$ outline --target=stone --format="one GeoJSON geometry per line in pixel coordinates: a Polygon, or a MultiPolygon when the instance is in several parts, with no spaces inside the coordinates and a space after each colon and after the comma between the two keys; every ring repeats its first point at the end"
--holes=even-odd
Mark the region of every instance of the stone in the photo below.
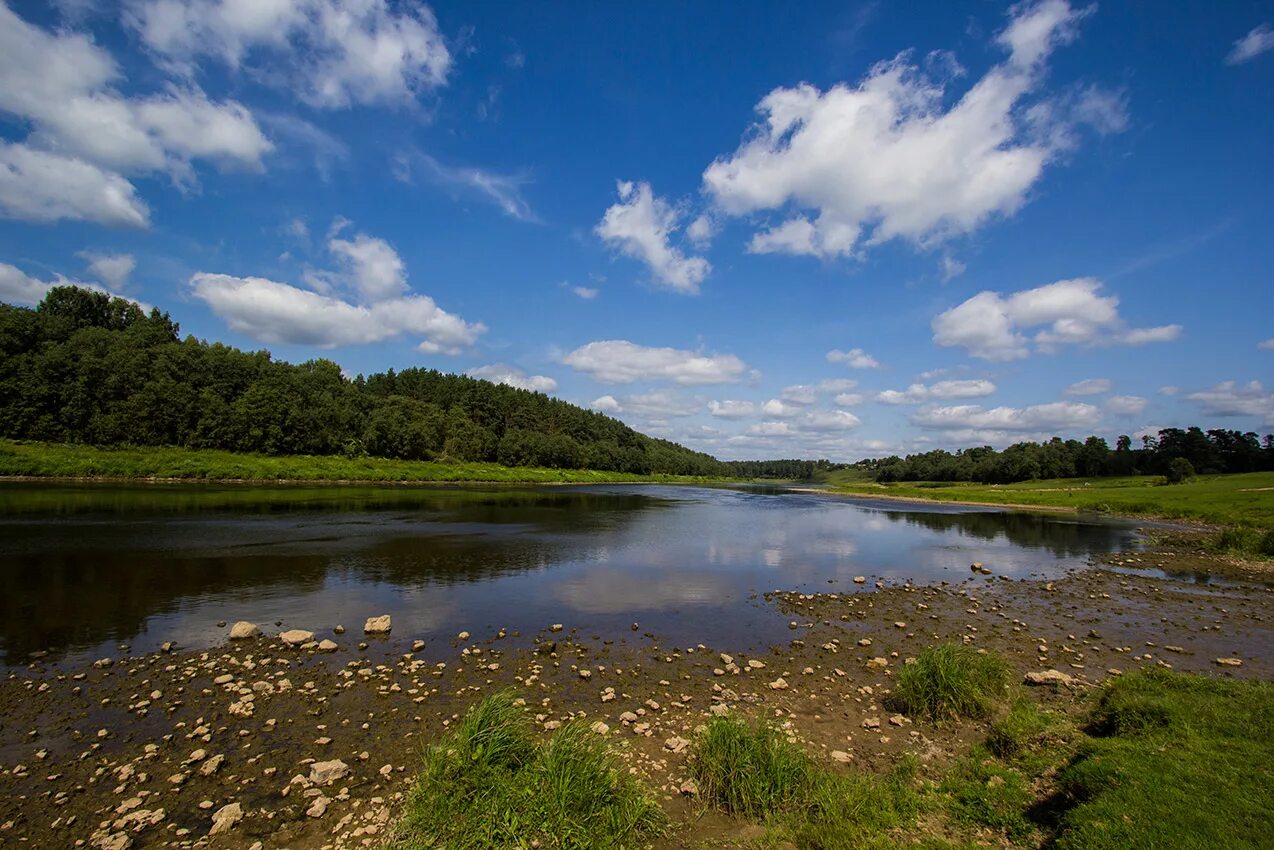
{"type": "Polygon", "coordinates": [[[610,727],[604,722],[599,720],[593,723],[591,727],[592,731],[600,735],[605,735],[610,731],[610,727]]]}
{"type": "Polygon", "coordinates": [[[369,618],[365,622],[364,629],[364,633],[368,635],[377,635],[390,634],[392,627],[391,615],[387,614],[369,618]]]}
{"type": "Polygon", "coordinates": [[[858,640],[858,645],[864,647],[868,647],[872,645],[872,639],[864,637],[858,640]]]}
{"type": "Polygon", "coordinates": [[[333,641],[329,639],[325,639],[320,641],[317,647],[318,650],[324,652],[334,652],[338,650],[338,645],[333,641]]]}
{"type": "Polygon", "coordinates": [[[229,636],[229,640],[239,640],[252,638],[260,636],[262,633],[260,629],[256,624],[245,621],[238,621],[232,627],[229,636]]]}
{"type": "Polygon", "coordinates": [[[866,576],[856,576],[853,579],[853,583],[861,585],[866,582],[866,576]]]}
{"type": "Polygon", "coordinates": [[[312,763],[308,782],[318,786],[326,786],[347,776],[350,771],[349,765],[338,759],[322,762],[312,763]]]}
{"type": "Polygon", "coordinates": [[[104,833],[99,834],[92,839],[91,846],[97,850],[129,850],[133,844],[132,839],[125,833],[121,832],[112,834],[104,833]]]}
{"type": "Polygon", "coordinates": [[[1070,675],[1054,669],[1042,671],[1030,671],[1025,674],[1023,680],[1024,684],[1036,686],[1073,686],[1078,682],[1070,675]]]}
{"type": "Polygon", "coordinates": [[[734,663],[734,659],[730,654],[722,653],[719,655],[722,665],[727,667],[734,663]]]}
{"type": "Polygon", "coordinates": [[[830,755],[833,761],[844,764],[850,763],[852,760],[852,755],[845,751],[833,750],[830,755]]]}
{"type": "Polygon", "coordinates": [[[293,629],[281,633],[279,637],[284,643],[290,646],[299,646],[314,640],[314,632],[297,629],[293,629]]]}
{"type": "Polygon", "coordinates": [[[578,670],[578,674],[581,679],[589,679],[592,675],[592,671],[586,668],[578,670]]]}
{"type": "Polygon", "coordinates": [[[765,662],[755,659],[750,659],[747,663],[748,667],[754,669],[762,669],[766,667],[765,662]]]}
{"type": "Polygon", "coordinates": [[[333,629],[333,634],[341,635],[345,633],[345,626],[338,624],[333,629]]]}
{"type": "Polygon", "coordinates": [[[425,647],[425,641],[417,639],[413,641],[412,646],[412,652],[418,652],[422,651],[425,647]]]}
{"type": "Polygon", "coordinates": [[[874,657],[868,661],[866,666],[870,669],[875,670],[882,670],[887,668],[889,664],[888,659],[884,657],[874,657]]]}
{"type": "Polygon", "coordinates": [[[780,677],[770,683],[769,682],[769,687],[774,690],[782,690],[787,689],[790,687],[784,678],[780,677]]]}
{"type": "Polygon", "coordinates": [[[682,796],[691,797],[698,796],[699,792],[697,784],[692,780],[686,780],[679,786],[679,791],[682,796]]]}
{"type": "Polygon", "coordinates": [[[550,625],[550,631],[556,633],[562,631],[564,627],[563,624],[558,623],[550,625]]]}
{"type": "Polygon", "coordinates": [[[690,741],[684,738],[678,736],[674,736],[667,739],[664,744],[664,748],[674,753],[681,753],[690,747],[690,741]]]}
{"type": "Polygon", "coordinates": [[[210,836],[221,834],[229,831],[243,819],[243,811],[240,803],[236,802],[221,807],[212,817],[212,826],[209,832],[210,836]]]}
{"type": "Polygon", "coordinates": [[[199,771],[203,776],[211,776],[217,772],[221,767],[225,760],[225,756],[221,754],[217,754],[208,759],[200,766],[199,771]]]}
{"type": "Polygon", "coordinates": [[[1224,666],[1237,667],[1242,666],[1242,660],[1235,657],[1220,657],[1215,660],[1215,663],[1220,666],[1224,666]]]}
{"type": "Polygon", "coordinates": [[[306,810],[306,815],[311,818],[320,818],[326,813],[330,800],[326,797],[321,795],[315,798],[311,806],[306,810]]]}
{"type": "Polygon", "coordinates": [[[863,728],[871,730],[877,730],[881,728],[881,722],[879,718],[875,717],[867,718],[862,722],[863,728]]]}

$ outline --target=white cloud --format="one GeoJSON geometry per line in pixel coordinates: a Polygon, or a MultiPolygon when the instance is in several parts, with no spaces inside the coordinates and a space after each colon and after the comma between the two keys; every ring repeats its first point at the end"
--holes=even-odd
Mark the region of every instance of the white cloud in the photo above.
{"type": "Polygon", "coordinates": [[[644,380],[665,380],[684,385],[701,385],[738,382],[746,369],[745,363],[733,355],[708,355],[667,347],[646,347],[624,340],[607,340],[588,343],[567,354],[561,362],[602,382],[621,384],[644,380]]]}
{"type": "Polygon", "coordinates": [[[571,292],[583,300],[594,300],[599,294],[599,289],[580,286],[571,287],[571,292]]]}
{"type": "Polygon", "coordinates": [[[1274,350],[1274,337],[1257,343],[1257,348],[1261,350],[1274,350]]]}
{"type": "Polygon", "coordinates": [[[608,413],[617,413],[622,412],[622,407],[614,396],[610,395],[604,395],[592,401],[590,406],[601,412],[608,413]]]}
{"type": "Polygon", "coordinates": [[[1091,427],[1100,420],[1100,410],[1094,405],[1076,402],[1054,402],[1018,408],[1005,406],[987,409],[977,405],[962,405],[922,409],[912,416],[911,422],[926,429],[973,429],[997,432],[1045,431],[1064,430],[1091,427]]]}
{"type": "Polygon", "coordinates": [[[932,323],[935,343],[942,346],[962,346],[972,356],[995,361],[1004,361],[1028,357],[1032,339],[1039,351],[1052,352],[1067,344],[1112,344],[1135,345],[1173,340],[1180,334],[1181,326],[1176,324],[1152,328],[1128,329],[1118,314],[1118,297],[1100,295],[1101,282],[1093,278],[1076,278],[1017,292],[1005,298],[996,292],[984,291],[935,317],[932,323]],[[1030,340],[1022,331],[1030,328],[1040,328],[1030,340]]]}
{"type": "Polygon", "coordinates": [[[802,406],[776,399],[771,399],[762,404],[760,409],[763,415],[776,418],[789,418],[802,414],[802,406]]]}
{"type": "Polygon", "coordinates": [[[427,178],[439,185],[475,192],[486,200],[496,205],[507,215],[521,221],[534,222],[539,220],[523,196],[522,188],[531,181],[528,177],[521,175],[502,174],[478,167],[466,167],[445,165],[432,156],[416,149],[411,149],[396,155],[393,165],[393,174],[400,182],[411,183],[414,177],[415,165],[422,166],[427,178]]]}
{"type": "Polygon", "coordinates": [[[876,401],[892,405],[917,404],[932,399],[950,399],[983,397],[993,394],[997,388],[991,381],[983,379],[972,379],[968,380],[949,380],[937,382],[929,386],[919,383],[912,384],[905,391],[889,390],[877,394],[876,401]]]}
{"type": "Polygon", "coordinates": [[[1111,379],[1101,378],[1081,380],[1070,385],[1063,392],[1069,396],[1082,396],[1099,395],[1109,392],[1113,386],[1111,379]]]}
{"type": "MultiPolygon", "coordinates": [[[[1041,90],[1044,61],[1054,48],[1075,38],[1077,23],[1088,11],[1072,9],[1064,0],[1044,0],[1012,6],[1009,24],[997,40],[1011,56],[984,74],[949,108],[948,83],[963,73],[949,60],[946,78],[936,79],[911,62],[909,52],[877,65],[858,85],[838,84],[825,91],[809,84],[773,90],[756,105],[761,119],[735,153],[716,159],[703,174],[704,187],[721,212],[738,217],[773,210],[786,218],[753,237],[748,250],[829,257],[860,254],[864,249],[899,237],[927,246],[954,235],[972,232],[992,217],[1014,214],[1057,154],[1074,143],[1073,125],[1093,121],[1097,89],[1082,97],[1038,103],[1024,116],[1023,100],[1041,90]]],[[[1103,131],[1117,128],[1107,113],[1096,127],[1103,131]]]]}
{"type": "Polygon", "coordinates": [[[146,45],[176,70],[191,73],[198,58],[212,57],[235,69],[252,62],[257,55],[269,56],[280,86],[292,90],[311,105],[338,108],[361,103],[404,103],[444,84],[453,61],[432,11],[422,3],[397,4],[382,0],[256,0],[130,0],[126,19],[146,45]]]}
{"type": "Polygon", "coordinates": [[[712,270],[708,261],[701,257],[687,257],[669,242],[681,216],[679,211],[662,199],[654,197],[649,183],[622,182],[618,184],[619,202],[608,208],[595,231],[608,245],[626,255],[646,263],[659,283],[682,293],[697,294],[699,286],[712,270]]]}
{"type": "Polygon", "coordinates": [[[708,408],[711,415],[715,417],[727,419],[739,419],[748,418],[756,414],[756,407],[752,402],[735,400],[708,401],[708,408]]]}
{"type": "Polygon", "coordinates": [[[16,267],[9,264],[0,262],[0,301],[12,303],[31,305],[39,303],[50,289],[56,286],[67,285],[84,286],[80,282],[68,279],[60,275],[49,281],[45,281],[28,275],[16,267]]]}
{"type": "Polygon", "coordinates": [[[385,240],[359,233],[351,240],[333,238],[328,241],[329,249],[343,269],[344,275],[365,301],[377,301],[397,297],[407,290],[405,265],[398,254],[385,240]]]}
{"type": "Polygon", "coordinates": [[[967,267],[964,263],[959,261],[948,255],[944,255],[941,262],[942,278],[944,283],[962,274],[966,271],[967,267]]]}
{"type": "Polygon", "coordinates": [[[845,363],[851,368],[858,369],[879,368],[880,364],[875,358],[869,355],[861,348],[855,348],[848,351],[833,350],[826,353],[827,361],[833,363],[845,363]]]}
{"type": "Polygon", "coordinates": [[[1176,386],[1166,385],[1158,389],[1159,394],[1166,396],[1175,396],[1180,392],[1180,388],[1176,386]]]}
{"type": "Polygon", "coordinates": [[[695,246],[701,250],[707,247],[718,230],[718,223],[709,214],[701,214],[688,225],[685,232],[687,236],[695,246]]]}
{"type": "Polygon", "coordinates": [[[1198,404],[1207,415],[1222,417],[1241,416],[1262,418],[1264,425],[1274,425],[1274,393],[1265,390],[1260,381],[1254,380],[1244,385],[1240,385],[1233,381],[1219,383],[1208,389],[1186,395],[1187,399],[1198,404]]]}
{"type": "Polygon", "coordinates": [[[859,393],[840,393],[835,396],[834,400],[836,404],[842,407],[850,407],[862,403],[865,397],[859,393]]]}
{"type": "Polygon", "coordinates": [[[662,420],[666,418],[690,416],[700,412],[704,406],[699,399],[689,398],[668,390],[654,390],[649,392],[618,397],[619,410],[627,414],[648,419],[662,420]]]}
{"type": "Polygon", "coordinates": [[[496,383],[536,392],[550,393],[557,389],[558,384],[553,378],[541,375],[528,375],[520,369],[504,364],[489,364],[469,370],[465,373],[471,377],[487,380],[496,383]]]}
{"type": "Polygon", "coordinates": [[[126,179],[82,160],[33,149],[25,145],[0,143],[0,217],[38,222],[53,222],[65,219],[87,220],[114,226],[147,227],[149,223],[149,208],[137,195],[135,187],[126,179]]]}
{"type": "Polygon", "coordinates": [[[1249,61],[1261,54],[1274,48],[1274,30],[1269,23],[1262,23],[1255,27],[1244,36],[1236,41],[1226,59],[1227,64],[1236,65],[1249,61]]]}
{"type": "Polygon", "coordinates": [[[848,430],[858,427],[861,423],[860,419],[852,413],[842,410],[832,410],[830,411],[813,411],[807,414],[797,422],[797,429],[806,432],[832,432],[848,430]]]}
{"type": "Polygon", "coordinates": [[[1109,397],[1105,403],[1106,410],[1118,415],[1138,415],[1142,413],[1148,404],[1148,400],[1143,397],[1127,395],[1109,397]]]}
{"type": "Polygon", "coordinates": [[[130,254],[105,254],[86,251],[82,251],[76,255],[88,261],[87,271],[107,286],[118,289],[124,287],[136,266],[135,258],[130,254]]]}
{"type": "Polygon", "coordinates": [[[426,295],[411,295],[363,305],[266,279],[199,272],[190,278],[192,293],[204,302],[235,331],[261,342],[307,345],[326,348],[374,343],[406,334],[424,337],[418,348],[425,353],[457,354],[471,346],[485,329],[481,323],[469,323],[441,309],[426,295]]]}
{"type": "Polygon", "coordinates": [[[816,386],[819,391],[831,393],[844,392],[855,388],[858,384],[857,380],[844,378],[822,379],[816,386]]]}
{"type": "Polygon", "coordinates": [[[818,400],[819,388],[812,385],[791,385],[782,389],[779,396],[782,401],[805,406],[813,404],[818,400]]]}

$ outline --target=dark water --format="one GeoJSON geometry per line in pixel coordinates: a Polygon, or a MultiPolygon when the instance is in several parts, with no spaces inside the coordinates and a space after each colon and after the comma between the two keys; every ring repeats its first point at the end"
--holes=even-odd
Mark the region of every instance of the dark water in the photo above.
{"type": "Polygon", "coordinates": [[[355,641],[366,616],[391,613],[395,640],[450,637],[463,628],[481,639],[500,627],[532,633],[556,621],[594,633],[625,632],[633,621],[678,645],[718,642],[739,645],[777,639],[775,617],[763,615],[754,596],[776,588],[865,593],[852,577],[917,582],[967,581],[972,560],[1010,577],[1055,576],[1097,554],[1137,545],[1128,524],[1082,521],[1070,516],[860,501],[777,490],[647,486],[484,488],[247,487],[183,485],[97,486],[0,483],[0,661],[23,664],[34,650],[73,662],[113,652],[120,641],[145,652],[170,639],[186,647],[214,646],[227,632],[217,621],[248,620],[324,632],[341,622],[355,641]]]}

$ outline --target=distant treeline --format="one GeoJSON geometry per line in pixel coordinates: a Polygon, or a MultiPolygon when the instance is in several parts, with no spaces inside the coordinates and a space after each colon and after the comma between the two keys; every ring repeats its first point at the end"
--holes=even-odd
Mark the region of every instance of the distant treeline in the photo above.
{"type": "Polygon", "coordinates": [[[739,478],[760,479],[806,480],[813,478],[816,473],[843,468],[845,464],[839,464],[824,460],[778,459],[780,460],[761,460],[731,461],[727,463],[734,476],[739,478]]]}
{"type": "Polygon", "coordinates": [[[1274,436],[1223,429],[1203,430],[1198,427],[1160,429],[1157,437],[1145,436],[1134,450],[1130,436],[1119,436],[1113,451],[1103,437],[1091,436],[1084,441],[1055,438],[1043,443],[1021,442],[999,451],[988,446],[949,452],[941,449],[914,455],[860,461],[857,465],[872,473],[878,481],[942,481],[1008,483],[1036,479],[1170,474],[1178,458],[1189,462],[1188,469],[1203,474],[1274,470],[1274,436]]]}
{"type": "Polygon", "coordinates": [[[179,335],[179,326],[164,312],[145,313],[134,303],[78,287],[55,287],[35,309],[0,304],[0,437],[98,445],[177,446],[284,455],[367,455],[391,458],[491,461],[509,465],[706,476],[730,476],[730,468],[709,455],[639,433],[614,419],[541,394],[472,378],[415,368],[346,379],[336,363],[321,358],[297,365],[275,361],[267,351],[248,352],[179,335]]]}

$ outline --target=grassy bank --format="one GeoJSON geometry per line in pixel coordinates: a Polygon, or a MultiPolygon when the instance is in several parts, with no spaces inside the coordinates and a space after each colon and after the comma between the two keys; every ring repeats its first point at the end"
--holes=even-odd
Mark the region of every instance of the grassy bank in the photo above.
{"type": "Polygon", "coordinates": [[[248,481],[453,482],[564,483],[643,482],[697,483],[711,479],[666,475],[638,475],[611,471],[509,467],[488,463],[458,463],[327,456],[275,456],[165,447],[137,447],[103,448],[82,445],[27,442],[0,440],[0,476],[82,479],[167,479],[217,481],[248,481]]]}
{"type": "Polygon", "coordinates": [[[1174,485],[1165,485],[1161,476],[1041,480],[1002,485],[984,485],[965,483],[917,482],[882,484],[855,476],[832,473],[826,482],[836,492],[875,497],[882,496],[926,500],[1033,506],[1161,518],[1195,520],[1218,525],[1274,528],[1274,472],[1202,476],[1174,485]]]}
{"type": "Polygon", "coordinates": [[[710,719],[695,732],[686,760],[696,800],[685,820],[662,814],[654,792],[625,771],[620,752],[605,745],[607,728],[576,720],[545,737],[531,731],[528,713],[507,691],[476,705],[453,732],[425,751],[423,771],[385,848],[392,850],[435,848],[638,848],[669,836],[659,847],[821,850],[944,850],[980,846],[1098,850],[1180,847],[1267,847],[1274,785],[1274,685],[1155,670],[1117,678],[1092,692],[1026,688],[1010,683],[1004,660],[954,643],[922,650],[914,673],[889,700],[920,724],[989,721],[967,750],[928,768],[909,755],[875,771],[834,762],[857,760],[843,752],[817,758],[786,727],[732,713],[710,719]],[[697,831],[710,810],[716,832],[703,839],[697,831]]]}

